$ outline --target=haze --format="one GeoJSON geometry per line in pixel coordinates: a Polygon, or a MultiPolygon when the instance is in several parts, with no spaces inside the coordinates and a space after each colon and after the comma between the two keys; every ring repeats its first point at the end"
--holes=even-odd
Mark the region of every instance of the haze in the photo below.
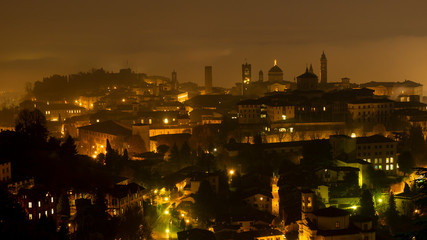
{"type": "Polygon", "coordinates": [[[109,71],[117,71],[121,68],[130,67],[135,71],[155,75],[169,76],[172,71],[177,70],[179,82],[192,81],[203,84],[205,65],[213,65],[214,86],[232,87],[241,77],[241,64],[246,60],[251,63],[255,77],[261,68],[265,74],[273,64],[273,60],[277,59],[286,80],[292,80],[304,71],[307,64],[311,63],[318,74],[320,54],[324,50],[328,58],[328,69],[329,81],[337,81],[342,77],[350,77],[352,82],[383,81],[401,81],[408,79],[427,85],[427,26],[427,1],[346,1],[338,0],[320,1],[316,0],[294,1],[277,0],[263,1],[248,0],[244,1],[217,0],[213,1],[190,0],[176,1],[147,1],[139,0],[115,1],[111,0],[97,1],[60,1],[54,0],[32,1],[1,1],[0,6],[0,90],[23,90],[25,82],[33,82],[53,74],[68,74],[102,67],[109,71]]]}

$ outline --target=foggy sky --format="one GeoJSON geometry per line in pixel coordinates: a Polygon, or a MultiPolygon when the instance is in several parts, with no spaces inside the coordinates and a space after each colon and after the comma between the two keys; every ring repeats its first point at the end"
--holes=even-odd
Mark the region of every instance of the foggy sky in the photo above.
{"type": "Polygon", "coordinates": [[[109,71],[117,71],[121,68],[130,67],[138,72],[169,77],[172,71],[177,70],[179,82],[192,81],[203,84],[205,65],[213,65],[213,85],[230,87],[241,79],[241,65],[246,60],[252,64],[253,78],[257,80],[259,70],[263,70],[265,75],[272,66],[275,58],[284,72],[284,79],[289,80],[304,72],[306,65],[311,63],[318,75],[320,54],[324,50],[328,59],[328,81],[338,81],[343,77],[350,77],[352,82],[383,81],[401,81],[408,79],[427,85],[427,1],[375,0],[344,1],[340,0],[245,0],[180,0],[121,0],[78,0],[68,1],[48,0],[8,1],[0,1],[0,90],[24,90],[24,82],[33,82],[53,74],[68,74],[102,67],[109,71]]]}

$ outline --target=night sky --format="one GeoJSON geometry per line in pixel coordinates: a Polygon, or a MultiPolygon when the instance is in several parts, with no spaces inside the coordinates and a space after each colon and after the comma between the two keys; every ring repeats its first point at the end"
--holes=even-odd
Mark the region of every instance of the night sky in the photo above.
{"type": "Polygon", "coordinates": [[[194,0],[156,0],[152,1],[140,0],[75,0],[71,1],[43,0],[38,1],[2,0],[0,4],[0,90],[24,90],[24,82],[33,82],[55,73],[68,74],[102,67],[109,71],[117,71],[121,68],[130,67],[136,71],[154,75],[170,76],[170,72],[176,69],[179,82],[192,81],[203,84],[205,65],[213,65],[214,86],[232,87],[241,77],[241,64],[246,60],[252,65],[255,81],[261,68],[266,74],[276,58],[286,80],[292,80],[304,71],[307,64],[313,63],[316,74],[319,70],[319,59],[323,49],[327,55],[329,81],[339,81],[341,77],[350,77],[352,82],[383,81],[401,81],[408,79],[427,84],[427,1],[416,1],[386,0],[382,1],[304,0],[293,1],[283,0],[262,1],[258,0],[216,0],[212,1],[194,0]]]}

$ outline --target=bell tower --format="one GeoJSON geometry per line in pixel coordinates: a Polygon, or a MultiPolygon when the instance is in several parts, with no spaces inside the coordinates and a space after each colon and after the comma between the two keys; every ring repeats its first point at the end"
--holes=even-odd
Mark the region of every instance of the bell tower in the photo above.
{"type": "Polygon", "coordinates": [[[272,197],[273,195],[272,204],[272,215],[279,216],[279,209],[280,211],[279,204],[280,200],[279,193],[278,181],[280,177],[280,176],[274,173],[272,178],[271,179],[272,197]]]}
{"type": "Polygon", "coordinates": [[[306,190],[301,192],[301,200],[302,204],[301,213],[301,220],[303,220],[308,217],[307,216],[308,214],[313,212],[314,209],[313,206],[314,192],[310,190],[306,190]]]}
{"type": "Polygon", "coordinates": [[[327,83],[327,59],[325,53],[323,52],[321,56],[320,63],[320,84],[322,85],[326,85],[327,83]]]}
{"type": "Polygon", "coordinates": [[[251,81],[251,64],[248,64],[247,62],[244,64],[242,64],[242,95],[246,95],[248,91],[251,81]]]}

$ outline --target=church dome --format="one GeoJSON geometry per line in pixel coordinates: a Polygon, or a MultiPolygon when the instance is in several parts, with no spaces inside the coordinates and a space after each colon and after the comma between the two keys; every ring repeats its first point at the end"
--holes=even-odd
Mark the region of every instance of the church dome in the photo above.
{"type": "Polygon", "coordinates": [[[281,68],[276,65],[272,67],[269,71],[269,73],[272,72],[283,72],[281,68]]]}

